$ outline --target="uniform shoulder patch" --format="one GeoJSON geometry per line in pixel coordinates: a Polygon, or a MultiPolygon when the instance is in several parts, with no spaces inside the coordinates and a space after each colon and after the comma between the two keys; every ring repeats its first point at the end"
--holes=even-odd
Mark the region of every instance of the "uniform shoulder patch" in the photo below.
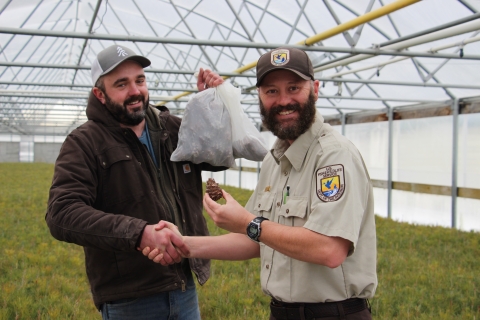
{"type": "Polygon", "coordinates": [[[336,164],[319,168],[316,172],[316,192],[319,199],[325,202],[331,202],[336,201],[341,198],[344,193],[346,185],[345,184],[344,167],[340,164],[336,164]]]}

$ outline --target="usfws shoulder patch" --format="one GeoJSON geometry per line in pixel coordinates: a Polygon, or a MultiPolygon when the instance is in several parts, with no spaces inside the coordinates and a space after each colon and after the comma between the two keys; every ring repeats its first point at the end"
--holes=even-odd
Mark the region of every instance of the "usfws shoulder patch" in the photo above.
{"type": "Polygon", "coordinates": [[[316,172],[316,192],[319,199],[325,202],[331,202],[336,201],[341,198],[344,193],[345,189],[345,185],[344,168],[342,164],[337,164],[320,168],[316,172]]]}

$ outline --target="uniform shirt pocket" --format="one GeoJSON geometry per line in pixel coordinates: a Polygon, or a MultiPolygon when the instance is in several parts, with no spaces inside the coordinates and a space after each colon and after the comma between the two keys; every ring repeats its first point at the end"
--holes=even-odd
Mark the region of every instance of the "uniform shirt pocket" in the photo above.
{"type": "Polygon", "coordinates": [[[278,214],[281,218],[280,219],[284,218],[284,224],[290,226],[303,226],[308,218],[307,213],[307,197],[289,196],[287,199],[286,203],[282,204],[278,214]]]}
{"type": "Polygon", "coordinates": [[[275,198],[275,193],[268,192],[264,192],[264,193],[258,195],[256,201],[254,205],[254,213],[258,216],[262,216],[268,219],[271,219],[273,203],[275,198]]]}

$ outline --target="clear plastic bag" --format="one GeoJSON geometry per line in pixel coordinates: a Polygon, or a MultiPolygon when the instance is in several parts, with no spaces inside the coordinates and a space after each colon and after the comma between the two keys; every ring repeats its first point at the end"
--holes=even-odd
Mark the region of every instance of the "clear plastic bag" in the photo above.
{"type": "Polygon", "coordinates": [[[260,134],[243,110],[240,104],[240,89],[225,81],[223,84],[215,88],[208,89],[194,95],[187,104],[179,131],[179,138],[177,148],[171,156],[171,161],[189,161],[195,163],[205,162],[215,166],[235,167],[235,158],[243,158],[255,161],[261,161],[266,154],[267,150],[260,134]]]}
{"type": "Polygon", "coordinates": [[[203,91],[192,96],[187,104],[179,131],[178,144],[176,149],[171,156],[171,161],[189,161],[197,164],[204,162],[216,166],[234,167],[235,163],[231,141],[231,126],[230,117],[227,110],[224,106],[222,101],[218,96],[214,88],[203,91]]]}
{"type": "Polygon", "coordinates": [[[266,148],[260,133],[246,114],[240,104],[240,98],[241,90],[227,82],[225,82],[216,88],[218,94],[222,100],[230,115],[232,131],[232,145],[234,158],[243,158],[255,161],[262,161],[268,151],[266,148]]]}

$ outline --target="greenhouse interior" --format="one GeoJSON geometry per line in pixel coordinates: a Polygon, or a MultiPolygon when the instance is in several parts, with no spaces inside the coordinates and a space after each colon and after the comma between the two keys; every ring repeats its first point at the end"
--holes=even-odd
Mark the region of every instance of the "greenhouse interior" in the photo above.
{"type": "MultiPolygon", "coordinates": [[[[276,138],[263,127],[259,108],[255,68],[260,55],[272,49],[283,46],[296,47],[306,51],[312,61],[316,79],[320,81],[320,93],[316,105],[317,110],[333,127],[352,141],[362,154],[374,186],[376,215],[415,224],[440,226],[468,231],[480,231],[480,75],[480,0],[278,0],[28,0],[0,0],[0,162],[35,162],[54,163],[66,136],[87,120],[85,110],[92,83],[90,69],[98,53],[112,44],[123,45],[148,58],[153,63],[145,69],[151,105],[165,105],[172,114],[182,117],[188,102],[198,91],[195,74],[201,68],[213,70],[241,91],[241,105],[246,115],[260,131],[266,145],[272,146],[276,138]]],[[[262,163],[239,158],[234,168],[218,173],[203,172],[204,181],[213,176],[217,183],[254,190],[262,163]]]]}

